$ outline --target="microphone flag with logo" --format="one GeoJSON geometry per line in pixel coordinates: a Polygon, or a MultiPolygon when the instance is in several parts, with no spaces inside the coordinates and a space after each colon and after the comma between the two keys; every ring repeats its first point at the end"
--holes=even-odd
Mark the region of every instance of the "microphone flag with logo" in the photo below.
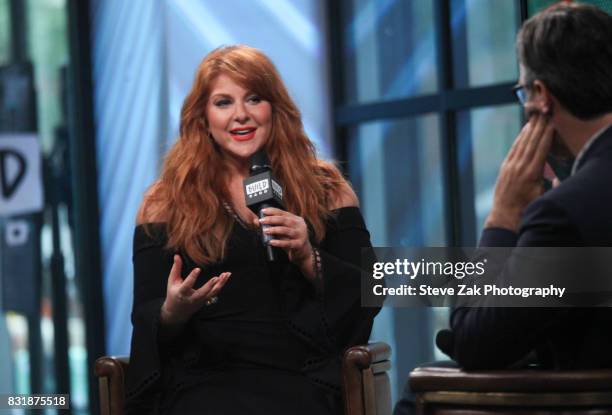
{"type": "MultiPolygon", "coordinates": [[[[283,190],[281,185],[273,175],[268,157],[263,148],[251,156],[250,163],[250,176],[243,181],[246,205],[252,211],[261,219],[265,216],[261,211],[268,207],[272,207],[284,209],[283,198],[283,190]]],[[[277,249],[269,245],[269,241],[273,239],[271,235],[268,235],[263,232],[269,225],[262,225],[262,238],[262,242],[266,248],[266,254],[268,261],[275,261],[277,256],[277,249]]]]}

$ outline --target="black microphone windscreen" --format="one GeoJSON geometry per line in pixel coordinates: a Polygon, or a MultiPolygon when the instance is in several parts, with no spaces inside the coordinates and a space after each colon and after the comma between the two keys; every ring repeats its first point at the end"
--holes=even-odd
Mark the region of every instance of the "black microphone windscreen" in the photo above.
{"type": "Polygon", "coordinates": [[[253,154],[250,159],[250,171],[252,174],[257,172],[263,169],[270,169],[270,163],[267,155],[265,151],[262,149],[253,154]]]}

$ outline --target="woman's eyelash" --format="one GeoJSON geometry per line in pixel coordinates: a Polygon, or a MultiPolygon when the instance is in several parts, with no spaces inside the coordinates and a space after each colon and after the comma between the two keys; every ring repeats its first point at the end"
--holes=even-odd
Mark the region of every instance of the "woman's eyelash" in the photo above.
{"type": "MultiPolygon", "coordinates": [[[[229,99],[221,99],[219,100],[214,102],[213,104],[218,107],[221,107],[229,105],[233,102],[229,99]]],[[[256,95],[255,95],[247,97],[247,101],[250,102],[258,103],[263,100],[260,96],[256,95]]]]}

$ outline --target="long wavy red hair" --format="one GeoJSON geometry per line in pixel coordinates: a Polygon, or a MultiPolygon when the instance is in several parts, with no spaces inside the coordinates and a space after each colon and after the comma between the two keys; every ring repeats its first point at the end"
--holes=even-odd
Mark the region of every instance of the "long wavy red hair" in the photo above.
{"type": "Polygon", "coordinates": [[[314,146],[305,134],[299,110],[292,100],[274,65],[261,51],[248,46],[236,45],[215,49],[205,57],[199,66],[192,87],[183,104],[180,123],[180,136],[166,156],[160,178],[148,192],[147,200],[156,206],[155,211],[160,212],[167,227],[168,239],[167,248],[184,252],[196,262],[205,264],[217,262],[223,259],[227,241],[233,225],[233,219],[226,214],[222,202],[231,200],[226,186],[228,169],[224,168],[218,148],[208,136],[205,108],[209,97],[212,82],[221,74],[227,75],[240,85],[270,102],[272,109],[272,128],[265,145],[273,170],[285,189],[285,206],[287,210],[306,219],[312,225],[315,240],[319,241],[324,237],[326,221],[330,214],[329,203],[347,182],[333,164],[317,159],[314,146]]]}

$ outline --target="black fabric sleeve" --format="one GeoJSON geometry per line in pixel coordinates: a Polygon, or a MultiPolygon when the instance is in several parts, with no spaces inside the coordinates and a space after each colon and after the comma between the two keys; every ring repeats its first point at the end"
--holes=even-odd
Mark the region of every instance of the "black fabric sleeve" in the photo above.
{"type": "Polygon", "coordinates": [[[139,401],[147,401],[149,394],[144,392],[155,392],[158,388],[158,381],[161,375],[162,361],[164,352],[160,347],[158,339],[160,309],[164,301],[166,293],[167,280],[172,264],[172,254],[164,249],[165,239],[161,226],[156,225],[149,228],[152,235],[147,234],[142,226],[138,226],[135,231],[133,249],[134,279],[134,291],[132,312],[131,317],[133,328],[131,343],[130,363],[127,375],[126,388],[126,395],[128,406],[139,401]]]}
{"type": "Polygon", "coordinates": [[[329,333],[338,347],[342,350],[353,345],[367,343],[370,335],[374,317],[378,313],[379,307],[361,307],[361,295],[362,279],[365,275],[361,270],[370,271],[375,260],[370,240],[370,235],[358,208],[344,208],[339,210],[337,218],[330,226],[327,234],[319,249],[323,284],[322,302],[325,321],[329,333]]]}
{"type": "MultiPolygon", "coordinates": [[[[522,359],[543,342],[549,329],[568,313],[567,309],[552,308],[486,307],[462,307],[454,310],[451,316],[451,327],[453,334],[453,358],[465,369],[496,369],[509,367],[522,359]]],[[[513,232],[496,229],[484,230],[480,243],[480,247],[497,247],[508,246],[512,239],[516,239],[516,246],[525,247],[578,246],[582,243],[577,230],[573,227],[564,210],[551,201],[543,198],[532,203],[525,212],[523,222],[517,238],[513,232]]],[[[514,268],[520,260],[511,254],[504,264],[499,264],[501,279],[505,270],[514,268]]]]}
{"type": "Polygon", "coordinates": [[[482,233],[479,244],[480,247],[512,247],[516,246],[518,237],[517,233],[513,231],[503,228],[485,228],[482,233]]]}
{"type": "Polygon", "coordinates": [[[325,238],[316,248],[319,258],[318,263],[322,286],[315,297],[304,298],[291,316],[291,322],[294,329],[309,339],[324,353],[338,355],[347,348],[353,345],[366,343],[369,338],[374,318],[380,308],[368,307],[361,307],[361,289],[362,265],[370,269],[374,259],[371,249],[370,235],[367,230],[359,209],[354,206],[335,210],[335,217],[329,222],[325,238]]]}
{"type": "Polygon", "coordinates": [[[546,198],[542,198],[529,205],[524,215],[524,219],[520,231],[517,246],[534,247],[563,247],[580,246],[584,245],[584,239],[577,228],[575,227],[566,210],[553,201],[546,198]]]}

